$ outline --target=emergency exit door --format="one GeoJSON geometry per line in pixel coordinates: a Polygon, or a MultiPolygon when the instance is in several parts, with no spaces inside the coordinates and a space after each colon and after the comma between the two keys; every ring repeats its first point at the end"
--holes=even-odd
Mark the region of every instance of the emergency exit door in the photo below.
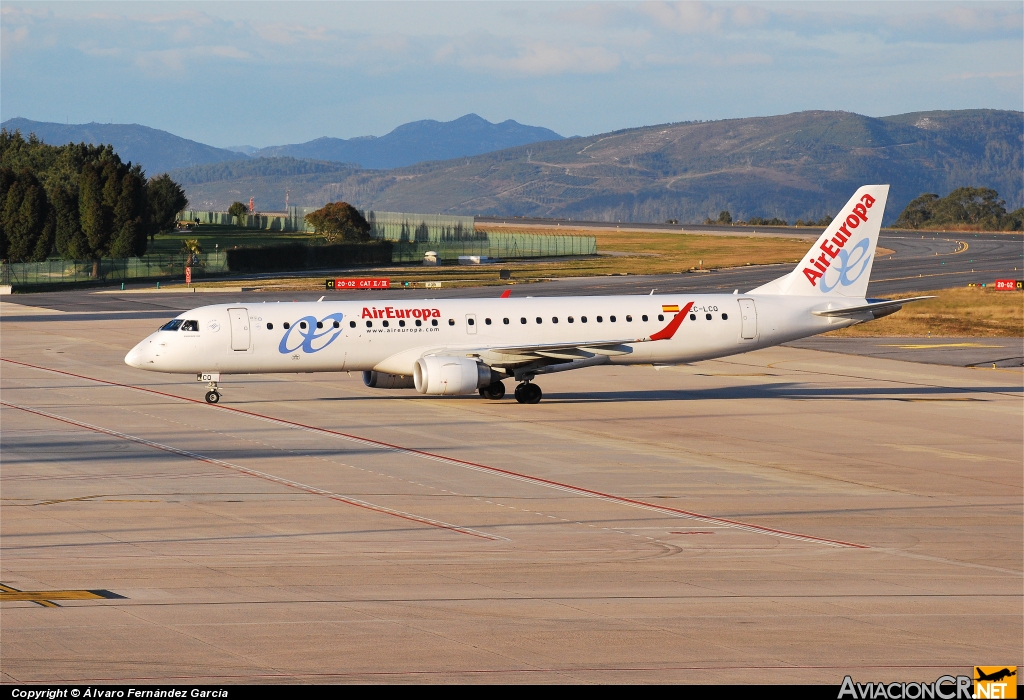
{"type": "Polygon", "coordinates": [[[233,351],[247,351],[250,346],[250,341],[249,316],[246,308],[229,308],[228,311],[230,316],[231,326],[231,346],[233,351]]]}
{"type": "Polygon", "coordinates": [[[741,315],[741,338],[747,340],[754,339],[757,334],[757,315],[754,300],[750,299],[738,299],[741,315]]]}

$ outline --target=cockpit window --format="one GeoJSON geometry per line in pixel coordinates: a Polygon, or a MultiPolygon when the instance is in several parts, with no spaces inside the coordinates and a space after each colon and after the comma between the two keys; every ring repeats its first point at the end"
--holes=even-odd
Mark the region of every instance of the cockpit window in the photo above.
{"type": "Polygon", "coordinates": [[[160,330],[167,331],[177,331],[183,325],[184,321],[180,319],[176,319],[169,322],[163,326],[160,330]]]}
{"type": "Polygon", "coordinates": [[[199,332],[198,321],[196,320],[186,320],[180,329],[183,331],[199,332]]]}

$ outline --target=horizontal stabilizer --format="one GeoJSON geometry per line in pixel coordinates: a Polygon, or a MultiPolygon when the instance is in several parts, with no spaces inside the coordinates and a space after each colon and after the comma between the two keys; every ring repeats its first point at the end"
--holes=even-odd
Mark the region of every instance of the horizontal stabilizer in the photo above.
{"type": "Polygon", "coordinates": [[[872,300],[868,303],[854,306],[820,309],[811,311],[813,315],[828,317],[843,317],[856,316],[866,313],[871,313],[876,319],[902,309],[902,304],[934,298],[934,296],[921,296],[909,298],[888,300],[872,300]]]}

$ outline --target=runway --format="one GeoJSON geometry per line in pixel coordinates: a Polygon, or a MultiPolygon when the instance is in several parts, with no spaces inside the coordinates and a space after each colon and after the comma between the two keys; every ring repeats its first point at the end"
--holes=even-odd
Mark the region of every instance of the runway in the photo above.
{"type": "Polygon", "coordinates": [[[372,390],[347,374],[238,377],[224,383],[224,404],[205,405],[200,383],[128,369],[121,358],[150,324],[118,317],[138,311],[120,310],[5,316],[0,374],[3,470],[0,526],[1,676],[4,682],[784,682],[930,680],[983,663],[1021,664],[1024,565],[1021,370],[950,367],[798,348],[779,348],[671,369],[605,367],[544,377],[545,401],[535,406],[372,390]]]}

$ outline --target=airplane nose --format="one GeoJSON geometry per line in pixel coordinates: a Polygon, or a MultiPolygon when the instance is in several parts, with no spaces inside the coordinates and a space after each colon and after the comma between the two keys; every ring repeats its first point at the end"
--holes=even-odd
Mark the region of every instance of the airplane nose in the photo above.
{"type": "Polygon", "coordinates": [[[145,347],[148,343],[148,341],[144,341],[137,345],[125,356],[124,360],[127,365],[137,368],[144,368],[148,354],[145,347]]]}

